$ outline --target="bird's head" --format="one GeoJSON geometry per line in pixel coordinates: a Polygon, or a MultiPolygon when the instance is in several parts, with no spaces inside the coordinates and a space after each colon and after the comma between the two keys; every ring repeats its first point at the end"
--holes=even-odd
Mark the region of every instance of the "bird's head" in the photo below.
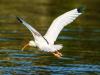
{"type": "Polygon", "coordinates": [[[29,46],[37,47],[36,46],[36,45],[34,41],[32,40],[30,41],[29,42],[29,46]]]}
{"type": "Polygon", "coordinates": [[[25,45],[22,49],[22,51],[28,46],[36,47],[36,45],[34,41],[32,40],[30,41],[29,42],[29,43],[25,45]]]}

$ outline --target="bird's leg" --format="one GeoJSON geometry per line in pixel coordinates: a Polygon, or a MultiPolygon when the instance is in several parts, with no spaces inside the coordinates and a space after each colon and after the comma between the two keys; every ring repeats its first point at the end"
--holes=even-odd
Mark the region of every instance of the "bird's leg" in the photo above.
{"type": "Polygon", "coordinates": [[[61,58],[61,57],[58,53],[57,55],[54,51],[53,55],[57,57],[57,58],[61,58]]]}
{"type": "Polygon", "coordinates": [[[57,58],[61,58],[62,54],[58,51],[54,52],[53,51],[53,55],[57,57],[57,58]]]}
{"type": "Polygon", "coordinates": [[[55,52],[60,55],[61,57],[62,55],[63,54],[58,51],[55,52]]]}
{"type": "Polygon", "coordinates": [[[23,47],[22,48],[21,50],[23,51],[29,44],[27,44],[23,47]]]}

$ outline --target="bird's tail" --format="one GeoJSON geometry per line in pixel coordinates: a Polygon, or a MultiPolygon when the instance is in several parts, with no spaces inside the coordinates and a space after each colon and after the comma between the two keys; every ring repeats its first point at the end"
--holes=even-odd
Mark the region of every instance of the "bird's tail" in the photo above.
{"type": "Polygon", "coordinates": [[[43,51],[48,52],[54,52],[62,49],[63,47],[63,45],[62,44],[58,44],[56,45],[51,45],[50,49],[43,50],[43,51]]]}
{"type": "Polygon", "coordinates": [[[54,45],[54,48],[57,50],[61,50],[63,47],[63,45],[61,44],[56,44],[58,45],[54,45]]]}

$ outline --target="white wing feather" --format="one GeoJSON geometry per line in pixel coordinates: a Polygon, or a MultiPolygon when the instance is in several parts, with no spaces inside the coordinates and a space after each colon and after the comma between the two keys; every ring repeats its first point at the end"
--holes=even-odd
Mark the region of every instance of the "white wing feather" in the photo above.
{"type": "Polygon", "coordinates": [[[77,9],[74,9],[70,11],[65,13],[62,15],[56,18],[52,23],[46,34],[44,36],[47,41],[51,44],[55,44],[54,43],[56,40],[60,32],[64,27],[65,26],[67,25],[77,18],[81,13],[78,12],[77,9]]]}
{"type": "Polygon", "coordinates": [[[34,38],[34,35],[41,36],[41,35],[37,30],[27,23],[22,19],[18,17],[17,18],[19,21],[20,22],[28,28],[31,32],[34,38]]]}

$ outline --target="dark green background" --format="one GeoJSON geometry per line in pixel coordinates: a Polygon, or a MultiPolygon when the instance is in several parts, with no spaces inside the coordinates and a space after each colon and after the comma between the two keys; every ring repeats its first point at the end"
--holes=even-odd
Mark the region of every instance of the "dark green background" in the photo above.
{"type": "Polygon", "coordinates": [[[99,9],[100,4],[100,0],[0,0],[0,73],[1,75],[6,74],[16,75],[20,74],[27,75],[31,75],[31,74],[35,75],[39,74],[40,75],[46,75],[47,73],[51,75],[59,74],[60,75],[99,75],[100,73],[100,65],[99,67],[100,61],[100,27],[99,23],[100,15],[100,7],[99,9]],[[64,47],[61,51],[63,55],[64,59],[59,59],[55,58],[52,54],[41,52],[37,49],[35,48],[29,47],[23,52],[22,53],[21,49],[29,40],[33,39],[32,35],[31,34],[27,28],[21,24],[16,20],[16,16],[19,16],[29,23],[35,28],[43,35],[44,35],[53,20],[54,19],[58,16],[70,10],[78,7],[82,5],[86,7],[86,8],[84,13],[80,16],[72,23],[65,27],[58,38],[57,42],[55,43],[60,43],[64,45],[64,47]],[[8,68],[8,69],[5,68],[9,67],[8,68]],[[10,69],[9,71],[7,70],[10,69]]]}

